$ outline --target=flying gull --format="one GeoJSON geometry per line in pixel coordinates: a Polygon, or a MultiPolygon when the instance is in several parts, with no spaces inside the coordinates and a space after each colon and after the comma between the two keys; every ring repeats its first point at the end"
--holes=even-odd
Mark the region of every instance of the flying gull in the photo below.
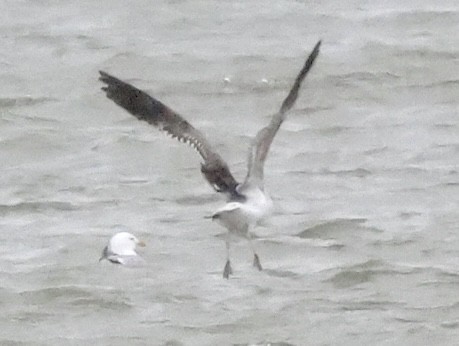
{"type": "Polygon", "coordinates": [[[144,241],[139,241],[135,236],[130,233],[126,232],[120,232],[112,236],[107,246],[105,246],[102,252],[102,256],[100,257],[99,262],[105,259],[115,264],[132,265],[138,264],[144,262],[138,255],[136,251],[136,246],[144,247],[145,245],[144,241]]]}
{"type": "Polygon", "coordinates": [[[273,202],[265,190],[263,181],[264,171],[264,165],[270,146],[287,113],[292,107],[296,101],[301,84],[318,55],[321,42],[320,40],[315,46],[298,75],[289,93],[283,102],[278,112],[274,114],[269,124],[258,132],[250,147],[248,155],[248,171],[245,179],[241,184],[234,178],[227,164],[211,145],[202,133],[194,127],[180,115],[153,97],[125,82],[100,70],[100,80],[107,85],[102,88],[107,97],[126,110],[138,119],[145,121],[174,138],[186,143],[195,148],[202,158],[201,171],[205,178],[216,191],[227,195],[227,203],[213,214],[212,219],[218,222],[228,230],[226,240],[227,258],[223,273],[223,278],[229,278],[232,271],[229,255],[230,241],[230,234],[246,237],[251,245],[254,257],[253,264],[259,270],[263,270],[260,261],[252,245],[249,230],[272,211],[273,202]]]}

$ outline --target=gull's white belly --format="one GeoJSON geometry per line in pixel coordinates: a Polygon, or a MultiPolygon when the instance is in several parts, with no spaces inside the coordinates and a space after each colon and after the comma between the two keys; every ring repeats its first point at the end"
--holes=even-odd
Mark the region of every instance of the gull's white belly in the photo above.
{"type": "Polygon", "coordinates": [[[231,231],[241,233],[247,233],[248,227],[253,226],[259,221],[271,213],[273,207],[273,203],[270,197],[258,189],[255,189],[246,195],[247,199],[243,202],[229,202],[215,212],[214,217],[221,225],[231,231]]]}

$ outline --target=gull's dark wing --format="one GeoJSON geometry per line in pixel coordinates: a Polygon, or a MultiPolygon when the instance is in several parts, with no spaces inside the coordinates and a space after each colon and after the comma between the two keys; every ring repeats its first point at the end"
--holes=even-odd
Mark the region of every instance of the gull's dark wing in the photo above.
{"type": "Polygon", "coordinates": [[[256,184],[262,187],[263,183],[263,170],[265,161],[271,144],[279,128],[286,117],[286,113],[290,110],[296,101],[301,84],[307,74],[311,68],[319,52],[321,41],[318,41],[313,50],[308,57],[303,67],[299,73],[288,95],[283,102],[281,107],[278,113],[274,114],[269,125],[261,129],[257,134],[253,141],[249,151],[248,164],[248,171],[246,179],[241,189],[243,189],[245,185],[252,183],[256,184]]]}
{"type": "Polygon", "coordinates": [[[191,124],[178,114],[168,107],[148,94],[117,78],[112,76],[105,72],[99,71],[101,81],[107,85],[101,88],[106,93],[107,97],[136,117],[137,119],[145,121],[171,136],[190,145],[198,151],[204,161],[201,165],[201,171],[207,180],[216,191],[227,193],[233,195],[238,184],[232,175],[227,165],[217,152],[216,153],[201,132],[194,128],[191,124]]]}
{"type": "Polygon", "coordinates": [[[108,259],[108,258],[111,254],[108,249],[108,246],[105,246],[102,252],[101,256],[99,260],[99,262],[103,260],[104,259],[108,259]]]}

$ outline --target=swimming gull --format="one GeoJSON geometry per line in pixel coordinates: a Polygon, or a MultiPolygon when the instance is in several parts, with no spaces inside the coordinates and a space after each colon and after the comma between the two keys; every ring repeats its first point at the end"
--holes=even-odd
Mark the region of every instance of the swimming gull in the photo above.
{"type": "Polygon", "coordinates": [[[136,251],[136,246],[144,247],[145,245],[144,241],[139,241],[135,236],[130,233],[126,232],[120,232],[112,236],[107,246],[105,246],[102,252],[102,255],[99,260],[100,262],[104,259],[116,264],[131,265],[143,263],[143,261],[138,255],[136,251]]]}
{"type": "Polygon", "coordinates": [[[250,147],[248,157],[248,171],[244,182],[240,183],[233,177],[227,164],[211,145],[202,133],[194,127],[180,115],[153,97],[129,84],[105,72],[100,71],[100,80],[107,85],[102,88],[107,97],[126,110],[138,119],[145,121],[171,136],[192,146],[202,156],[201,171],[205,178],[215,190],[227,196],[227,203],[213,214],[212,218],[228,230],[226,240],[227,258],[223,273],[223,278],[228,278],[232,273],[229,253],[230,247],[230,233],[248,238],[253,254],[253,265],[259,270],[263,270],[259,258],[252,245],[249,230],[271,212],[273,203],[264,187],[264,164],[271,144],[287,113],[292,107],[296,101],[301,84],[318,55],[321,41],[318,41],[298,75],[289,93],[283,102],[278,112],[274,114],[269,124],[258,132],[250,147]]]}

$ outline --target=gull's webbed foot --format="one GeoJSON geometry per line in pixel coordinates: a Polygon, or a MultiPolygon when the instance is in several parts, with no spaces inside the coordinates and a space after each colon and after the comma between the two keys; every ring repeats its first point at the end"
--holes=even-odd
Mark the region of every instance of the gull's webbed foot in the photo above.
{"type": "Polygon", "coordinates": [[[255,267],[260,271],[262,271],[262,267],[258,256],[257,254],[254,254],[254,258],[253,265],[255,267]]]}
{"type": "Polygon", "coordinates": [[[233,273],[230,262],[228,259],[227,261],[224,268],[223,274],[223,278],[228,279],[229,279],[229,276],[233,274],[233,273]]]}

